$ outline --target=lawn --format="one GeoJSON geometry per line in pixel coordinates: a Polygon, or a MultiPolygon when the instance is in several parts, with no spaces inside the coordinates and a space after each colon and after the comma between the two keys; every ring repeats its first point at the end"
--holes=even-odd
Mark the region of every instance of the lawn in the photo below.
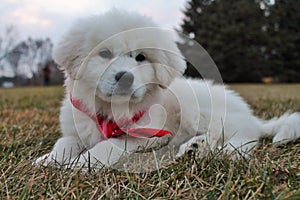
{"type": "MultiPolygon", "coordinates": [[[[63,87],[47,87],[43,88],[24,88],[0,89],[0,199],[127,199],[271,199],[300,199],[300,142],[278,147],[271,144],[266,140],[261,142],[266,144],[255,150],[249,159],[233,160],[228,156],[218,152],[208,155],[204,158],[186,157],[154,172],[141,173],[139,174],[122,172],[112,169],[104,168],[94,173],[84,173],[79,170],[57,169],[49,167],[38,167],[30,165],[35,158],[51,150],[51,148],[60,134],[58,119],[59,108],[63,95],[63,87]]],[[[230,88],[237,90],[244,97],[254,110],[255,114],[265,119],[280,115],[288,110],[300,111],[300,85],[231,85],[230,88]]]]}

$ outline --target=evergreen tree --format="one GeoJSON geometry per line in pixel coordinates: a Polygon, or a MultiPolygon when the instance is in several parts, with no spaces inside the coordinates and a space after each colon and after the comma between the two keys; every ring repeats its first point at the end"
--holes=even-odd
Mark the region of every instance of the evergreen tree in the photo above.
{"type": "Polygon", "coordinates": [[[266,23],[263,10],[260,9],[259,3],[255,1],[235,0],[190,0],[184,12],[185,18],[181,27],[184,33],[195,37],[193,38],[200,43],[208,52],[216,63],[225,82],[231,82],[235,81],[242,82],[256,82],[261,80],[262,76],[261,72],[266,70],[265,60],[262,52],[266,42],[265,35],[261,27],[266,23]]]}
{"type": "Polygon", "coordinates": [[[267,58],[273,73],[272,75],[282,82],[300,82],[300,5],[298,0],[276,0],[275,5],[269,7],[268,25],[269,43],[267,50],[266,58],[267,58]]]}

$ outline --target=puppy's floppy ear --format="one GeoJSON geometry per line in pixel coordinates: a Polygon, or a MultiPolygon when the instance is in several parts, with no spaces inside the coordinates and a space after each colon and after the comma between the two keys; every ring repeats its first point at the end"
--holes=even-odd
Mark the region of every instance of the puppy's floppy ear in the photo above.
{"type": "Polygon", "coordinates": [[[82,46],[84,43],[82,34],[78,33],[70,33],[61,40],[59,44],[54,47],[53,53],[53,57],[55,61],[61,68],[61,69],[65,71],[66,75],[72,78],[72,79],[76,79],[77,73],[85,57],[85,55],[82,50],[82,46]]]}
{"type": "Polygon", "coordinates": [[[156,56],[154,65],[155,69],[156,77],[159,83],[160,87],[165,88],[169,86],[174,79],[174,78],[182,76],[187,66],[185,61],[182,55],[176,46],[176,52],[172,51],[162,50],[158,50],[158,56],[156,56]]]}

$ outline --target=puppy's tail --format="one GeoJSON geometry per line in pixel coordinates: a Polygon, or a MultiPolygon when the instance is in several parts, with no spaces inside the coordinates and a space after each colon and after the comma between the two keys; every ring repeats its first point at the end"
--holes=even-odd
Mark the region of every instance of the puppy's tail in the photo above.
{"type": "Polygon", "coordinates": [[[287,113],[278,118],[274,118],[268,121],[263,121],[263,131],[265,135],[270,136],[274,136],[273,138],[273,142],[277,142],[284,143],[296,140],[298,138],[300,138],[300,113],[293,113],[291,114],[287,113]]]}

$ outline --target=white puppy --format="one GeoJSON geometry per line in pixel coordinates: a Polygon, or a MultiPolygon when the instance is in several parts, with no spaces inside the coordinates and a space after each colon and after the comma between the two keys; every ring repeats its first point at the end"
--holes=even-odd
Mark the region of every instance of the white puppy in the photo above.
{"type": "Polygon", "coordinates": [[[258,139],[263,136],[275,136],[273,141],[289,141],[300,137],[300,113],[286,114],[279,118],[268,121],[264,121],[252,115],[252,111],[239,95],[223,86],[214,84],[210,81],[186,79],[181,77],[187,67],[185,61],[176,45],[174,37],[167,31],[159,28],[148,18],[138,14],[113,10],[103,15],[90,17],[77,22],[54,49],[54,59],[64,69],[66,77],[65,83],[66,93],[61,109],[60,118],[62,137],[58,140],[50,153],[37,159],[36,163],[42,162],[46,164],[53,162],[70,165],[75,162],[80,165],[93,164],[108,166],[117,162],[124,152],[135,152],[142,147],[149,148],[167,145],[177,151],[177,156],[181,156],[192,147],[205,150],[223,147],[230,151],[235,149],[243,153],[255,146],[258,139]]]}

